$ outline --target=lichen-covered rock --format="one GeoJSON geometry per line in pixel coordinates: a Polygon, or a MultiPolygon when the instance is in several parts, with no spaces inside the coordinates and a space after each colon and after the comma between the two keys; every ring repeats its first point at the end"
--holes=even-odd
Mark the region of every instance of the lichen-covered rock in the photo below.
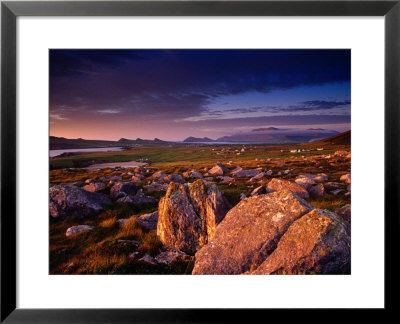
{"type": "Polygon", "coordinates": [[[147,230],[154,230],[157,228],[158,216],[158,211],[155,212],[146,214],[137,217],[136,222],[142,227],[147,230]]]}
{"type": "Polygon", "coordinates": [[[137,193],[138,189],[133,183],[125,182],[118,182],[111,187],[110,192],[110,197],[113,198],[117,198],[124,197],[128,195],[132,195],[137,193]]]}
{"type": "Polygon", "coordinates": [[[202,180],[197,180],[190,184],[184,184],[170,183],[170,184],[165,196],[160,200],[159,207],[159,214],[157,226],[157,234],[165,246],[192,255],[201,247],[207,243],[209,238],[213,236],[216,226],[223,218],[231,206],[217,187],[213,185],[207,190],[202,180]]]}
{"type": "Polygon", "coordinates": [[[251,272],[251,274],[305,274],[309,273],[326,274],[343,274],[350,273],[350,232],[348,224],[335,214],[325,210],[313,210],[294,222],[290,226],[279,242],[276,249],[272,253],[256,270],[251,272]]]}
{"type": "Polygon", "coordinates": [[[94,228],[93,226],[87,225],[76,225],[78,226],[73,226],[68,228],[66,231],[66,236],[69,237],[75,235],[79,233],[81,233],[93,230],[94,228]]]}
{"type": "Polygon", "coordinates": [[[293,182],[286,180],[274,178],[268,183],[267,188],[267,192],[271,192],[285,190],[290,190],[301,198],[305,199],[309,198],[309,194],[307,190],[301,186],[294,182],[293,182]]]}
{"type": "Polygon", "coordinates": [[[288,190],[263,195],[251,197],[243,200],[230,210],[218,226],[212,240],[196,253],[193,274],[239,274],[259,266],[275,248],[280,238],[294,221],[311,210],[312,206],[288,190]]]}
{"type": "Polygon", "coordinates": [[[107,196],[99,193],[89,192],[75,186],[70,186],[56,185],[49,188],[49,207],[50,215],[55,218],[83,217],[96,214],[103,210],[102,204],[108,204],[112,202],[107,196]]]}

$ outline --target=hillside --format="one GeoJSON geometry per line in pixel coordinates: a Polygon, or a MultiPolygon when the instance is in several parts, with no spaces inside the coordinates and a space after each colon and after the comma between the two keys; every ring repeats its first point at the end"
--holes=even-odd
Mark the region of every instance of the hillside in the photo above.
{"type": "Polygon", "coordinates": [[[345,132],[317,141],[313,142],[314,144],[321,145],[335,144],[336,145],[351,145],[351,132],[350,130],[345,132]]]}

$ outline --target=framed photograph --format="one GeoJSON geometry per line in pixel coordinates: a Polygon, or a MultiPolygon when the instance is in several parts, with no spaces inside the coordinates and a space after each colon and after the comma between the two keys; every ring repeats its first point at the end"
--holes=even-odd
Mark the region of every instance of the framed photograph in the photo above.
{"type": "Polygon", "coordinates": [[[162,1],[55,1],[37,2],[3,1],[1,7],[1,58],[1,320],[9,323],[30,322],[194,322],[199,321],[234,322],[239,314],[249,316],[275,309],[393,309],[395,301],[390,297],[399,281],[394,272],[395,239],[399,233],[399,165],[400,1],[162,1]]]}

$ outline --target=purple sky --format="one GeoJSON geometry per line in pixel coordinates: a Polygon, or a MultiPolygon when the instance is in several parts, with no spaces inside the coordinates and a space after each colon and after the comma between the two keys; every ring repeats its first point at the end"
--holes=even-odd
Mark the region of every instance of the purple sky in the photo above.
{"type": "Polygon", "coordinates": [[[221,136],[250,131],[255,128],[275,126],[281,128],[320,128],[342,131],[350,129],[350,50],[50,50],[50,135],[70,138],[101,139],[117,140],[122,137],[131,139],[142,138],[148,139],[181,140],[189,136],[217,138],[221,136]]]}

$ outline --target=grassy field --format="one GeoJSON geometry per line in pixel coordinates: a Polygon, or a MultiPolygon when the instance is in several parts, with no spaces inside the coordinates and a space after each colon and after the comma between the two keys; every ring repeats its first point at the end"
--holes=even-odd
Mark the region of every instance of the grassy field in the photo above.
{"type": "MultiPolygon", "coordinates": [[[[333,161],[322,156],[340,150],[350,151],[350,144],[333,144],[325,143],[323,151],[316,151],[318,144],[309,143],[305,144],[276,146],[268,145],[178,145],[139,146],[132,150],[117,152],[106,152],[75,155],[50,159],[50,164],[54,169],[50,171],[50,183],[61,184],[99,178],[103,176],[118,175],[125,181],[129,181],[134,169],[119,169],[109,168],[93,171],[75,167],[102,161],[107,162],[141,160],[146,160],[150,169],[143,181],[135,184],[141,189],[151,181],[151,176],[157,169],[169,174],[174,173],[180,174],[193,168],[205,173],[204,168],[210,168],[219,160],[231,169],[236,167],[251,168],[261,167],[265,170],[272,170],[275,177],[280,172],[279,178],[293,180],[300,174],[325,172],[329,177],[329,181],[337,182],[339,187],[331,188],[325,184],[328,193],[322,197],[310,197],[307,202],[318,208],[333,210],[351,202],[350,196],[342,194],[336,196],[329,193],[331,189],[337,188],[346,190],[347,185],[340,182],[340,176],[350,171],[350,160],[337,158],[333,161]],[[309,149],[310,152],[290,153],[290,149],[309,149]],[[290,169],[287,175],[283,172],[290,169]]],[[[167,265],[160,264],[154,265],[137,260],[147,254],[155,256],[162,251],[162,244],[158,239],[155,231],[145,231],[135,222],[138,216],[158,210],[158,202],[139,206],[126,203],[116,203],[114,199],[112,204],[104,206],[105,210],[97,216],[78,220],[74,219],[62,220],[50,218],[50,273],[57,274],[190,274],[193,267],[193,261],[177,261],[167,265]],[[95,225],[95,230],[71,237],[65,237],[66,229],[77,224],[95,225]],[[128,222],[122,229],[117,221],[122,218],[129,218],[128,222]],[[134,240],[140,242],[139,249],[125,240],[134,240]],[[139,254],[133,259],[128,256],[134,252],[139,254]]],[[[233,206],[239,202],[243,192],[247,197],[258,184],[249,183],[248,179],[236,179],[230,184],[221,183],[220,179],[214,178],[214,181],[233,206]]],[[[166,192],[144,190],[144,194],[160,199],[166,192]]],[[[111,183],[99,192],[109,194],[111,183]]],[[[266,177],[261,184],[266,184],[270,178],[266,177]]],[[[188,179],[189,183],[195,179],[188,179]]]]}

